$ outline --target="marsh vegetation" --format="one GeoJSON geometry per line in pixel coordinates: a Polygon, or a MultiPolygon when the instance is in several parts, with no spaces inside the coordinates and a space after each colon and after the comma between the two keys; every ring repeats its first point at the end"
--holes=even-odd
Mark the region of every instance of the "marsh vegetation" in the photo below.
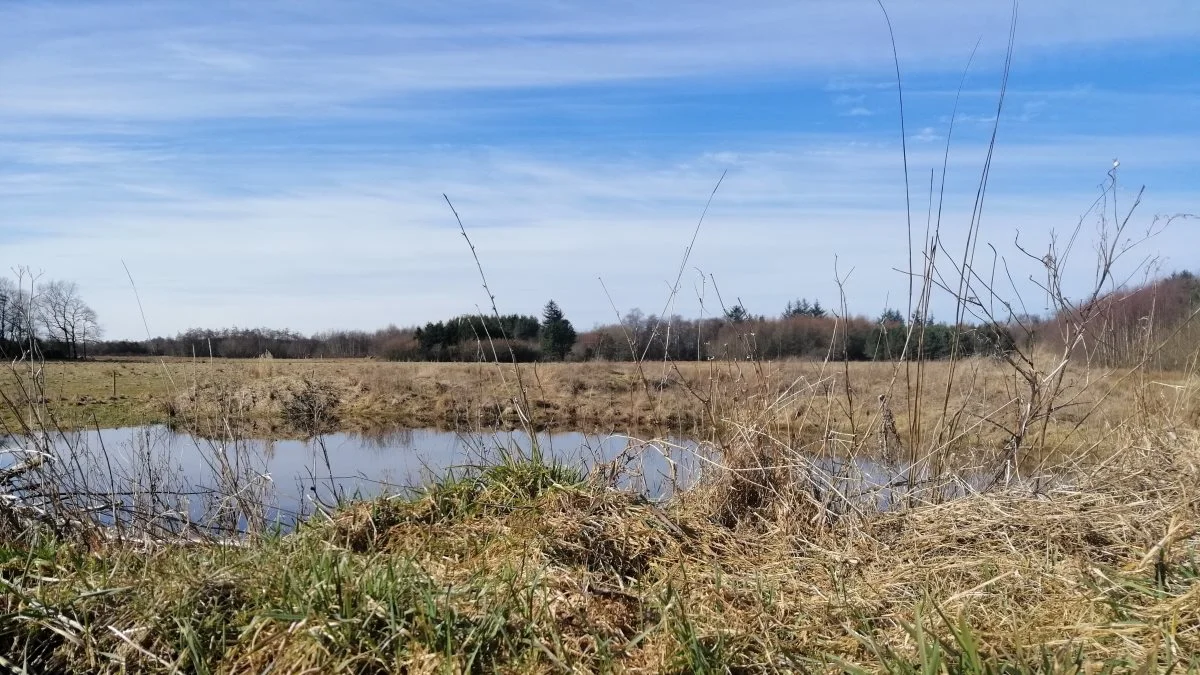
{"type": "MultiPolygon", "coordinates": [[[[139,360],[52,362],[44,348],[66,345],[65,359],[80,358],[89,333],[54,335],[34,324],[37,289],[15,294],[18,326],[5,328],[0,469],[0,668],[19,673],[482,672],[794,672],[993,673],[1200,670],[1200,500],[1199,292],[1191,275],[1162,276],[1136,250],[1177,217],[1139,219],[1140,195],[1119,210],[1116,167],[1084,218],[1036,252],[1017,241],[1012,255],[1038,262],[1035,290],[1047,311],[1030,315],[1001,254],[982,262],[976,254],[995,127],[964,249],[948,253],[934,211],[923,235],[909,222],[906,312],[854,318],[844,296],[831,311],[793,301],[779,320],[753,316],[739,301],[708,320],[636,315],[589,342],[547,306],[539,333],[519,315],[502,315],[467,229],[447,199],[491,301],[479,315],[415,330],[393,345],[469,363],[217,358],[254,334],[183,336],[174,359],[154,339],[119,347],[146,352],[139,360]],[[471,461],[452,461],[414,486],[357,495],[339,486],[330,433],[434,426],[478,439],[471,461]],[[264,439],[306,439],[312,456],[288,514],[264,439]],[[540,432],[565,429],[640,438],[586,461],[563,457],[540,432]],[[107,447],[105,427],[168,425],[126,448],[107,447]],[[932,321],[933,296],[950,299],[950,319],[932,321]],[[189,470],[169,441],[187,433],[189,470]],[[647,490],[647,466],[668,483],[647,490]],[[500,429],[523,434],[524,443],[505,443],[500,429]]],[[[296,348],[321,342],[285,333],[271,338],[296,348]]],[[[352,350],[366,345],[347,333],[324,342],[352,350]]],[[[690,245],[669,293],[679,294],[690,245]]]]}

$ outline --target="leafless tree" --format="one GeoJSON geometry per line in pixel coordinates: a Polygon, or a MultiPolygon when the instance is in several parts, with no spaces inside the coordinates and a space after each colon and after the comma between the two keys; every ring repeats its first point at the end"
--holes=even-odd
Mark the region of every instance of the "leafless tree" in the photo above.
{"type": "Polygon", "coordinates": [[[0,276],[0,341],[18,345],[28,346],[29,341],[37,336],[36,318],[37,290],[37,277],[26,269],[16,269],[16,280],[0,276]]]}
{"type": "Polygon", "coordinates": [[[100,325],[96,313],[89,306],[77,333],[78,344],[82,349],[82,356],[86,358],[87,354],[87,346],[92,343],[99,341],[103,336],[103,329],[100,325]]]}
{"type": "Polygon", "coordinates": [[[20,290],[12,280],[6,277],[0,277],[0,340],[8,340],[12,338],[12,324],[17,311],[16,307],[19,303],[18,296],[20,290]]]}
{"type": "Polygon", "coordinates": [[[68,358],[79,358],[83,353],[79,347],[101,336],[96,312],[83,301],[76,282],[52,281],[43,286],[37,302],[38,318],[49,338],[59,341],[65,346],[68,358]]]}

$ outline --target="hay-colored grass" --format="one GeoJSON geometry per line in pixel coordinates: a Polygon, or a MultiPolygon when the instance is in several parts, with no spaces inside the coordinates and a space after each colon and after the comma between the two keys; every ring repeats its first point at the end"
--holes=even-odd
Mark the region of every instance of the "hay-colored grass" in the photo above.
{"type": "MultiPolygon", "coordinates": [[[[363,430],[402,427],[474,428],[521,424],[522,412],[537,427],[607,432],[668,430],[706,439],[715,425],[734,423],[758,426],[769,421],[772,433],[788,437],[790,443],[819,443],[830,429],[860,445],[878,430],[882,394],[901,432],[919,431],[923,441],[941,435],[947,448],[966,450],[986,445],[1005,433],[995,425],[1015,416],[1022,387],[1006,364],[978,358],[958,364],[952,376],[944,361],[907,366],[889,363],[739,362],[656,364],[597,363],[525,364],[520,367],[525,393],[518,394],[514,367],[491,364],[394,363],[360,360],[180,360],[47,363],[45,373],[47,406],[60,426],[79,427],[172,423],[199,430],[236,419],[247,434],[294,435],[309,431],[288,418],[289,404],[316,386],[333,401],[323,429],[363,430]],[[914,427],[910,398],[915,400],[920,427],[914,427]],[[922,394],[910,397],[920,376],[922,394]],[[115,371],[117,396],[112,395],[115,371]]],[[[1118,369],[1072,369],[1065,394],[1048,433],[1062,459],[1094,445],[1104,446],[1111,432],[1136,415],[1160,413],[1200,423],[1200,407],[1175,395],[1176,387],[1189,385],[1192,376],[1182,373],[1125,372],[1118,369]]],[[[0,418],[11,430],[18,427],[12,410],[4,406],[0,418]]],[[[15,389],[11,372],[0,383],[6,393],[15,389]]]]}
{"type": "Polygon", "coordinates": [[[718,476],[696,489],[703,499],[682,499],[660,507],[564,468],[524,462],[504,463],[479,476],[447,481],[422,498],[361,503],[293,534],[240,546],[110,546],[93,554],[65,542],[2,549],[0,611],[0,654],[64,672],[261,672],[269,666],[279,672],[749,672],[881,670],[936,657],[937,670],[969,670],[971,661],[1037,670],[1052,662],[1066,668],[1200,666],[1200,569],[1196,564],[1200,436],[1125,438],[1128,451],[1093,476],[1035,496],[1022,487],[894,512],[842,518],[818,527],[812,519],[819,513],[792,494],[743,510],[736,523],[722,524],[716,509],[734,485],[718,476]]]}
{"type": "Polygon", "coordinates": [[[1200,540],[1200,431],[1194,375],[1072,368],[1052,413],[1021,442],[1015,463],[1005,464],[1024,392],[1018,377],[994,360],[971,360],[955,365],[921,363],[920,395],[916,373],[886,364],[730,363],[643,366],[568,364],[523,368],[526,393],[515,391],[516,371],[498,366],[364,363],[171,363],[176,417],[197,422],[210,416],[238,433],[307,416],[334,426],[349,424],[403,388],[432,408],[441,400],[464,408],[456,423],[474,429],[498,421],[479,412],[502,404],[523,407],[537,423],[551,426],[560,405],[629,407],[603,418],[614,426],[639,422],[639,409],[660,425],[668,411],[691,424],[716,452],[697,481],[661,505],[615,487],[616,465],[587,476],[572,468],[510,455],[469,475],[449,476],[419,496],[348,504],[328,517],[318,515],[291,534],[220,541],[107,540],[34,524],[0,537],[0,652],[4,665],[60,672],[652,672],[1026,672],[1200,668],[1200,568],[1195,559],[1200,540]],[[893,461],[902,496],[886,508],[866,497],[884,488],[855,470],[820,468],[820,461],[862,454],[893,461]]]}

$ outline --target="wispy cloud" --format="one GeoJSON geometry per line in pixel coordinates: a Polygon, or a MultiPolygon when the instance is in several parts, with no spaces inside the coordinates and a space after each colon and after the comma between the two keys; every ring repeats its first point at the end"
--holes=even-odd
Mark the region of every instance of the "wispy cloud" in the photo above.
{"type": "MultiPolygon", "coordinates": [[[[208,11],[192,3],[9,3],[0,10],[0,66],[5,74],[5,96],[0,101],[0,115],[143,119],[188,119],[234,115],[286,116],[438,91],[560,86],[663,78],[849,70],[837,78],[867,77],[886,82],[891,57],[881,16],[871,3],[760,3],[751,8],[708,1],[683,10],[673,3],[625,3],[621,6],[539,2],[520,5],[461,3],[416,11],[404,5],[263,2],[208,11]]],[[[1021,54],[1026,59],[1065,46],[1112,44],[1195,36],[1200,30],[1200,12],[1190,0],[1174,0],[1135,6],[1114,0],[1090,4],[1086,13],[1067,0],[1049,0],[1022,7],[1021,54]]],[[[909,68],[956,70],[977,36],[984,35],[981,61],[1003,49],[1008,3],[964,3],[939,0],[892,7],[902,57],[909,68]],[[947,39],[949,26],[962,40],[947,39]]]]}
{"type": "MultiPolygon", "coordinates": [[[[886,29],[873,3],[771,1],[745,7],[705,0],[699,4],[571,2],[412,4],[262,1],[254,3],[41,2],[0,4],[0,236],[7,259],[80,281],[114,336],[135,337],[141,329],[121,262],[133,269],[154,330],[168,333],[192,325],[268,324],[309,330],[416,322],[472,309],[481,299],[471,263],[440,196],[450,193],[473,233],[505,310],[533,311],[551,290],[582,326],[610,318],[596,279],[601,275],[621,305],[656,306],[716,176],[729,169],[691,261],[762,313],[774,313],[793,295],[833,298],[832,255],[853,272],[853,307],[876,312],[898,277],[904,199],[895,82],[886,29]]],[[[1138,5],[1104,0],[1082,12],[1074,1],[1052,0],[1022,5],[1018,52],[988,199],[984,236],[1001,246],[1018,229],[1032,237],[1073,222],[1116,155],[1136,182],[1149,182],[1153,210],[1197,210],[1194,176],[1200,144],[1200,98],[1188,72],[1162,71],[1163,87],[1142,87],[1132,66],[1142,44],[1168,45],[1194,55],[1200,12],[1191,0],[1138,5]],[[1103,62],[1084,69],[1079,53],[1103,62]]],[[[962,101],[952,147],[947,239],[968,216],[991,123],[1010,4],[937,1],[891,6],[905,80],[911,167],[915,175],[940,167],[949,111],[967,54],[980,34],[984,39],[962,101]]],[[[1200,267],[1185,234],[1161,240],[1182,266],[1200,267]]]]}
{"type": "MultiPolygon", "coordinates": [[[[840,139],[811,137],[783,148],[755,149],[647,163],[635,157],[584,163],[508,152],[473,151],[402,167],[383,163],[312,167],[254,195],[231,195],[222,186],[199,187],[185,169],[195,158],[178,158],[153,178],[124,162],[110,166],[120,181],[142,180],[142,190],[166,196],[149,202],[128,192],[100,200],[85,171],[58,193],[32,202],[26,221],[54,235],[5,247],[12,260],[40,260],[47,274],[81,279],[114,335],[136,336],[140,323],[120,261],[130,263],[155,330],[172,331],[196,324],[267,324],[314,330],[338,326],[372,327],[381,321],[416,322],[451,312],[470,311],[481,301],[469,256],[439,195],[449,192],[467,222],[504,308],[532,312],[551,290],[537,278],[555,269],[554,294],[583,326],[609,318],[597,279],[602,276],[621,305],[657,305],[709,189],[722,170],[732,166],[691,261],[762,312],[773,313],[791,294],[833,297],[833,256],[856,271],[850,288],[857,311],[875,312],[902,278],[890,270],[903,267],[903,196],[897,147],[849,144],[840,139]],[[55,250],[50,260],[38,252],[55,250]]],[[[1086,156],[1087,138],[1066,143],[1008,148],[997,157],[996,186],[985,222],[985,238],[1007,252],[1016,229],[1037,239],[1051,226],[1068,228],[1092,197],[1088,192],[1108,164],[1063,159],[1086,156]],[[1087,177],[1071,195],[1024,192],[1021,180],[1066,169],[1087,177]]],[[[945,240],[953,241],[965,222],[982,147],[962,147],[953,158],[945,240]]],[[[940,148],[912,152],[913,167],[940,166],[940,148]]],[[[239,167],[228,180],[284,170],[271,163],[239,167]]],[[[1152,203],[1162,211],[1180,206],[1181,196],[1164,195],[1152,203]]],[[[678,311],[698,312],[694,299],[680,298],[678,311]]],[[[1189,144],[1195,139],[1162,139],[1162,144],[1189,144]]],[[[1185,252],[1179,233],[1174,250],[1185,252]]],[[[1137,166],[1136,153],[1125,166],[1137,166]]]]}
{"type": "Polygon", "coordinates": [[[1027,101],[1022,104],[1020,111],[1015,118],[1017,122],[1028,122],[1038,117],[1047,105],[1047,100],[1039,100],[1027,101]]]}
{"type": "Polygon", "coordinates": [[[937,133],[933,127],[924,127],[916,134],[911,137],[913,140],[924,143],[928,143],[933,141],[942,139],[943,137],[937,133]]]}

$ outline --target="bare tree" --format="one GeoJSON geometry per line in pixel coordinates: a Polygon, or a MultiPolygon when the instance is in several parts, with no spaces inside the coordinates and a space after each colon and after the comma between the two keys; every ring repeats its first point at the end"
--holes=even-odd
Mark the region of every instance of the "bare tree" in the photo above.
{"type": "Polygon", "coordinates": [[[6,277],[0,277],[0,341],[11,340],[13,332],[12,323],[17,311],[16,307],[19,303],[18,296],[20,290],[12,280],[6,277]]]}
{"type": "Polygon", "coordinates": [[[46,331],[47,337],[62,343],[69,358],[77,358],[81,356],[80,345],[99,337],[100,333],[96,313],[83,301],[76,282],[52,281],[44,285],[36,303],[38,311],[38,319],[46,331]]]}
{"type": "Polygon", "coordinates": [[[35,291],[37,287],[37,276],[24,268],[16,269],[16,280],[0,276],[0,341],[20,345],[27,347],[30,340],[37,337],[36,321],[37,317],[36,307],[37,299],[35,291]]]}
{"type": "Polygon", "coordinates": [[[103,335],[103,328],[99,325],[96,313],[88,306],[84,305],[84,310],[81,314],[80,321],[75,336],[77,340],[77,347],[82,347],[81,357],[86,358],[88,344],[98,341],[103,335]]]}

